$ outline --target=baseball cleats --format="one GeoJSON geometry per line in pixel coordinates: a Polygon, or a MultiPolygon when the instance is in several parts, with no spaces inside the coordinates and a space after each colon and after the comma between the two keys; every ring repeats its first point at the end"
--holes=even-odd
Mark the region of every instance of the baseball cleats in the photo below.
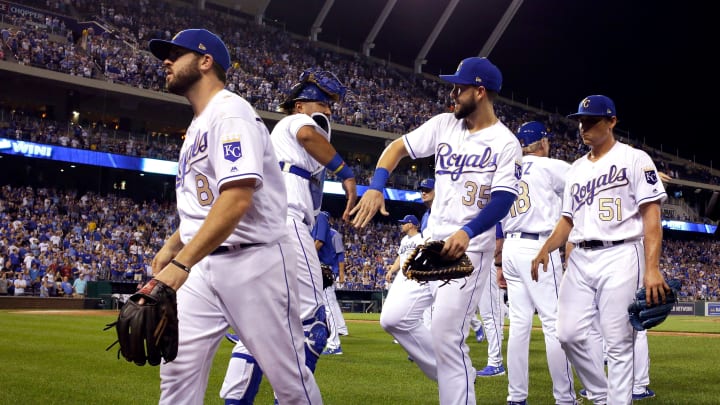
{"type": "Polygon", "coordinates": [[[481,326],[476,330],[475,331],[476,337],[476,341],[479,343],[483,342],[485,339],[484,330],[482,326],[481,326]]]}
{"type": "Polygon", "coordinates": [[[584,398],[588,398],[588,394],[586,389],[582,389],[579,391],[579,395],[584,398]]]}
{"type": "Polygon", "coordinates": [[[487,365],[483,370],[477,371],[477,376],[480,377],[491,377],[505,375],[506,370],[505,369],[502,365],[497,366],[493,366],[487,365]]]}
{"type": "Polygon", "coordinates": [[[239,340],[239,336],[234,334],[228,333],[226,333],[225,336],[227,340],[236,345],[239,340]]]}
{"type": "Polygon", "coordinates": [[[322,353],[324,355],[342,355],[343,353],[341,347],[338,347],[334,349],[330,348],[326,348],[322,353]]]}
{"type": "Polygon", "coordinates": [[[646,387],[644,392],[637,394],[633,393],[632,397],[633,401],[636,401],[655,397],[655,392],[652,390],[646,387]]]}

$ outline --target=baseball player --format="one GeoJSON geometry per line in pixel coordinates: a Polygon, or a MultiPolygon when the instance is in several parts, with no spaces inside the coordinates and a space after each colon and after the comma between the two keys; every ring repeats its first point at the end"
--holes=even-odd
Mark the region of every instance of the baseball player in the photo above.
{"type": "Polygon", "coordinates": [[[435,195],[434,186],[436,181],[432,178],[426,178],[421,181],[418,188],[421,193],[421,199],[426,208],[426,210],[422,217],[420,227],[419,229],[421,233],[427,228],[428,220],[431,210],[435,195]]]}
{"type": "Polygon", "coordinates": [[[628,320],[627,307],[632,302],[637,288],[644,284],[647,290],[647,302],[657,304],[664,301],[666,292],[670,289],[659,270],[659,259],[662,239],[661,204],[667,197],[655,166],[647,153],[616,140],[613,131],[617,121],[615,105],[611,99],[601,94],[585,97],[579,104],[578,112],[569,116],[579,119],[579,132],[584,143],[590,147],[590,152],[575,161],[567,173],[560,219],[532,262],[531,270],[533,279],[538,280],[540,265],[545,273],[552,267],[548,253],[560,248],[567,240],[574,245],[569,256],[558,297],[557,335],[561,345],[593,403],[628,404],[632,401],[634,331],[628,320]],[[595,316],[599,316],[601,331],[607,345],[608,363],[607,375],[587,351],[587,336],[595,316]]]}
{"type": "MultiPolygon", "coordinates": [[[[335,260],[333,261],[332,268],[338,285],[342,286],[345,281],[345,248],[342,235],[335,229],[331,227],[332,237],[332,242],[335,253],[335,260]]],[[[336,321],[337,329],[338,336],[349,336],[347,325],[336,297],[335,289],[334,285],[323,290],[330,310],[332,319],[336,321]]]]}
{"type": "Polygon", "coordinates": [[[500,227],[496,225],[495,232],[495,246],[493,264],[490,270],[489,281],[485,291],[480,300],[478,307],[478,312],[480,319],[481,326],[476,327],[477,317],[471,320],[470,327],[475,330],[476,336],[476,340],[480,341],[479,336],[483,336],[488,342],[487,352],[488,356],[486,367],[476,373],[478,377],[491,377],[504,375],[506,371],[503,362],[502,345],[504,338],[504,318],[502,296],[498,281],[502,275],[500,267],[495,259],[502,242],[502,231],[500,227]]]}
{"type": "MultiPolygon", "coordinates": [[[[430,235],[429,231],[426,232],[428,221],[435,195],[434,186],[435,182],[434,178],[425,178],[419,184],[419,189],[421,193],[421,199],[426,208],[426,210],[421,219],[420,228],[420,232],[425,234],[430,235]]],[[[427,328],[431,328],[432,307],[428,307],[423,313],[423,322],[427,328]]],[[[423,239],[428,239],[429,237],[423,239]]]]}
{"type": "MultiPolygon", "coordinates": [[[[323,210],[317,217],[311,233],[320,263],[332,267],[337,260],[336,251],[333,242],[333,230],[330,226],[329,221],[329,214],[323,210]]],[[[320,348],[321,354],[343,355],[338,332],[338,326],[339,320],[335,318],[332,310],[330,310],[330,303],[328,297],[332,294],[332,299],[337,306],[337,301],[334,288],[331,286],[323,289],[321,296],[325,303],[327,309],[327,319],[329,332],[324,350],[320,348]]]]}
{"type": "MultiPolygon", "coordinates": [[[[298,269],[297,279],[300,303],[299,310],[305,335],[305,350],[307,365],[313,372],[319,357],[327,343],[328,333],[326,306],[323,294],[321,268],[311,231],[315,221],[315,213],[319,212],[322,200],[322,185],[325,170],[329,170],[342,180],[348,203],[347,213],[357,200],[356,183],[352,170],[344,162],[330,142],[331,128],[326,116],[331,113],[330,105],[335,102],[342,102],[346,89],[332,72],[308,70],[302,73],[299,82],[294,85],[281,107],[287,115],[276,124],[270,137],[275,153],[275,160],[282,173],[282,182],[286,191],[287,214],[285,224],[292,243],[292,249],[286,252],[286,260],[293,260],[298,269]]],[[[252,353],[240,338],[235,345],[220,395],[223,399],[250,403],[257,393],[263,372],[257,368],[252,353]]],[[[233,342],[235,337],[228,336],[233,342]]]]}
{"type": "MultiPolygon", "coordinates": [[[[501,252],[503,239],[504,237],[499,222],[496,226],[496,243],[494,255],[495,281],[496,279],[498,293],[506,297],[506,285],[502,277],[501,258],[501,252]]],[[[470,322],[470,327],[475,333],[477,342],[482,343],[485,339],[484,327],[482,318],[479,315],[481,303],[475,315],[470,322]]],[[[504,319],[507,315],[507,306],[505,300],[501,301],[500,310],[502,319],[500,327],[504,327],[504,319]]],[[[489,344],[488,351],[488,360],[492,357],[489,344]]],[[[503,374],[495,374],[499,376],[503,374]]]]}
{"type": "Polygon", "coordinates": [[[553,393],[556,405],[574,404],[576,400],[571,366],[557,339],[556,330],[558,292],[563,273],[562,263],[559,249],[550,252],[550,261],[547,272],[539,273],[537,282],[531,279],[530,267],[532,260],[559,218],[566,174],[571,165],[566,162],[549,158],[550,146],[549,135],[543,122],[533,121],[520,126],[517,136],[523,148],[523,171],[520,183],[520,193],[509,213],[501,222],[504,238],[501,258],[503,275],[507,286],[510,324],[507,351],[512,354],[508,358],[508,404],[525,404],[528,396],[529,380],[529,347],[533,320],[536,310],[542,325],[548,366],[553,385],[553,393]]]}
{"type": "MultiPolygon", "coordinates": [[[[400,277],[404,277],[403,273],[400,271],[408,256],[416,247],[424,243],[423,237],[419,230],[420,223],[416,216],[412,215],[406,215],[404,218],[398,221],[401,225],[401,229],[405,236],[401,239],[398,251],[398,255],[385,276],[388,284],[392,283],[394,278],[400,277]]],[[[412,285],[412,283],[408,283],[408,285],[412,285]]],[[[390,290],[392,292],[392,286],[390,290]]]]}
{"type": "Polygon", "coordinates": [[[283,223],[287,210],[287,199],[282,176],[266,126],[250,104],[239,96],[224,89],[225,73],[230,65],[230,54],[221,39],[205,29],[187,29],[176,34],[171,41],[153,40],[149,42],[150,51],[163,62],[168,91],[188,98],[194,114],[181,149],[176,180],[177,205],[180,222],[178,229],[165,243],[153,259],[152,268],[155,277],[177,291],[179,330],[179,347],[176,360],[160,365],[160,404],[203,404],[210,370],[218,346],[229,326],[236,331],[266,375],[281,403],[302,404],[322,404],[322,398],[312,372],[305,364],[302,324],[298,308],[298,269],[295,261],[287,256],[294,250],[283,223]]]}
{"type": "MultiPolygon", "coordinates": [[[[637,401],[650,398],[654,398],[656,394],[649,386],[650,381],[649,374],[650,359],[649,358],[649,348],[647,338],[647,330],[636,331],[633,349],[633,391],[632,395],[633,401],[637,401]]],[[[593,323],[593,327],[588,335],[588,339],[593,350],[594,354],[593,358],[596,363],[596,367],[603,367],[606,362],[607,354],[606,346],[600,331],[600,323],[598,317],[593,323]]],[[[587,390],[582,388],[580,395],[586,398],[588,397],[587,390]]]]}
{"type": "MultiPolygon", "coordinates": [[[[415,215],[406,215],[403,219],[398,221],[401,225],[401,229],[405,236],[401,239],[398,251],[398,255],[386,274],[386,283],[389,287],[388,296],[391,294],[396,294],[404,296],[422,295],[422,292],[414,292],[415,289],[420,290],[432,288],[430,286],[412,282],[399,281],[395,284],[394,280],[406,280],[404,273],[400,271],[408,256],[417,246],[424,244],[424,239],[422,234],[419,230],[420,223],[415,215]],[[392,285],[397,285],[394,290],[392,285]]],[[[423,325],[429,330],[431,326],[431,308],[426,308],[423,312],[423,325]]],[[[422,181],[427,185],[428,178],[422,181]]],[[[399,344],[396,338],[392,343],[399,344]]]]}
{"type": "Polygon", "coordinates": [[[422,290],[417,296],[389,294],[381,314],[381,326],[395,338],[424,373],[438,383],[440,404],[476,404],[474,384],[477,372],[472,365],[466,340],[470,320],[482,294],[486,291],[495,245],[494,225],[506,215],[516,196],[521,166],[521,148],[515,136],[495,115],[493,103],[501,86],[501,72],[486,58],[472,57],[461,61],[454,75],[440,75],[441,79],[454,84],[450,94],[455,112],[436,115],[416,129],[389,144],[380,157],[370,186],[352,212],[354,227],[365,227],[377,212],[387,215],[382,192],[390,173],[402,158],[409,156],[413,159],[435,155],[435,197],[427,228],[431,240],[444,240],[443,255],[454,260],[466,253],[476,268],[471,275],[439,287],[440,282],[431,282],[436,291],[422,290]],[[422,312],[433,305],[432,324],[430,330],[422,325],[422,312]]]}

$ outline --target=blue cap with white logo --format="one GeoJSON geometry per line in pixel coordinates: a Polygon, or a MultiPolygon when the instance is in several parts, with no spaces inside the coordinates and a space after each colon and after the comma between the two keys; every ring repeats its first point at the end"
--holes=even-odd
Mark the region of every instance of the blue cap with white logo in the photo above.
{"type": "Polygon", "coordinates": [[[592,95],[585,98],[579,103],[578,112],[567,116],[569,118],[584,116],[595,116],[612,117],[617,116],[614,102],[609,97],[602,95],[592,95]]]}
{"type": "Polygon", "coordinates": [[[439,75],[440,79],[455,84],[465,85],[482,86],[491,91],[499,92],[502,86],[502,75],[499,69],[485,57],[469,57],[460,62],[454,75],[439,75]]]}
{"type": "Polygon", "coordinates": [[[149,42],[149,47],[152,54],[161,60],[166,60],[172,46],[176,46],[205,55],[206,54],[211,55],[214,61],[220,65],[226,72],[229,68],[231,64],[229,51],[221,39],[213,33],[205,29],[187,29],[177,33],[170,41],[154,39],[149,42]]]}
{"type": "Polygon", "coordinates": [[[406,223],[410,223],[416,226],[419,226],[419,221],[416,216],[412,215],[406,215],[403,219],[398,221],[399,222],[404,224],[406,223]]]}
{"type": "Polygon", "coordinates": [[[427,179],[423,179],[419,184],[418,189],[434,189],[434,184],[435,182],[433,178],[425,178],[427,179]]]}

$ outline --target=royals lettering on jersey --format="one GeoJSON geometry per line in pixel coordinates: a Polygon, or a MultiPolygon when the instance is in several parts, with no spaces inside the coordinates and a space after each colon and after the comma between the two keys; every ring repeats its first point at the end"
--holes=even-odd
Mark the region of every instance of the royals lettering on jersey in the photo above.
{"type": "Polygon", "coordinates": [[[208,147],[208,132],[205,132],[196,138],[191,147],[184,151],[181,155],[178,162],[178,172],[176,178],[176,189],[180,188],[184,183],[184,179],[185,175],[189,170],[190,165],[200,156],[204,157],[206,155],[208,147]]]}
{"type": "Polygon", "coordinates": [[[475,173],[494,172],[497,168],[497,153],[493,154],[491,147],[486,147],[482,154],[464,154],[454,153],[451,145],[447,143],[441,143],[437,145],[436,160],[436,174],[450,174],[452,180],[457,180],[464,173],[475,173]]]}
{"type": "Polygon", "coordinates": [[[576,210],[581,208],[585,204],[591,204],[596,196],[602,192],[611,189],[628,185],[629,181],[627,177],[627,168],[619,169],[616,165],[612,165],[607,173],[590,180],[587,184],[583,185],[576,183],[572,184],[570,188],[571,196],[577,204],[576,210]]]}
{"type": "Polygon", "coordinates": [[[399,255],[404,256],[408,254],[417,247],[417,243],[411,239],[409,239],[408,243],[399,247],[398,252],[399,255]]]}

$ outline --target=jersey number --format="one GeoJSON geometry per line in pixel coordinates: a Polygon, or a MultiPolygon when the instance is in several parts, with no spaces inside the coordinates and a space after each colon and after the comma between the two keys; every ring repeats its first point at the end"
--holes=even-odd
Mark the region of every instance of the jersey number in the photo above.
{"type": "Polygon", "coordinates": [[[199,174],[195,176],[196,190],[198,200],[201,206],[207,206],[212,204],[214,200],[214,196],[211,189],[210,189],[207,177],[204,175],[199,174]]]}
{"type": "Polygon", "coordinates": [[[519,193],[516,199],[510,209],[510,216],[514,218],[518,215],[523,214],[529,210],[531,206],[531,201],[529,195],[529,188],[527,182],[523,181],[519,181],[519,193]]]}
{"type": "Polygon", "coordinates": [[[610,221],[615,219],[618,221],[622,221],[621,198],[601,198],[598,200],[599,210],[599,219],[603,221],[610,221]]]}
{"type": "Polygon", "coordinates": [[[475,183],[471,181],[467,181],[464,186],[466,187],[467,192],[462,198],[462,203],[467,206],[471,206],[476,204],[478,208],[482,209],[486,206],[490,199],[490,185],[485,185],[479,186],[475,183]]]}

